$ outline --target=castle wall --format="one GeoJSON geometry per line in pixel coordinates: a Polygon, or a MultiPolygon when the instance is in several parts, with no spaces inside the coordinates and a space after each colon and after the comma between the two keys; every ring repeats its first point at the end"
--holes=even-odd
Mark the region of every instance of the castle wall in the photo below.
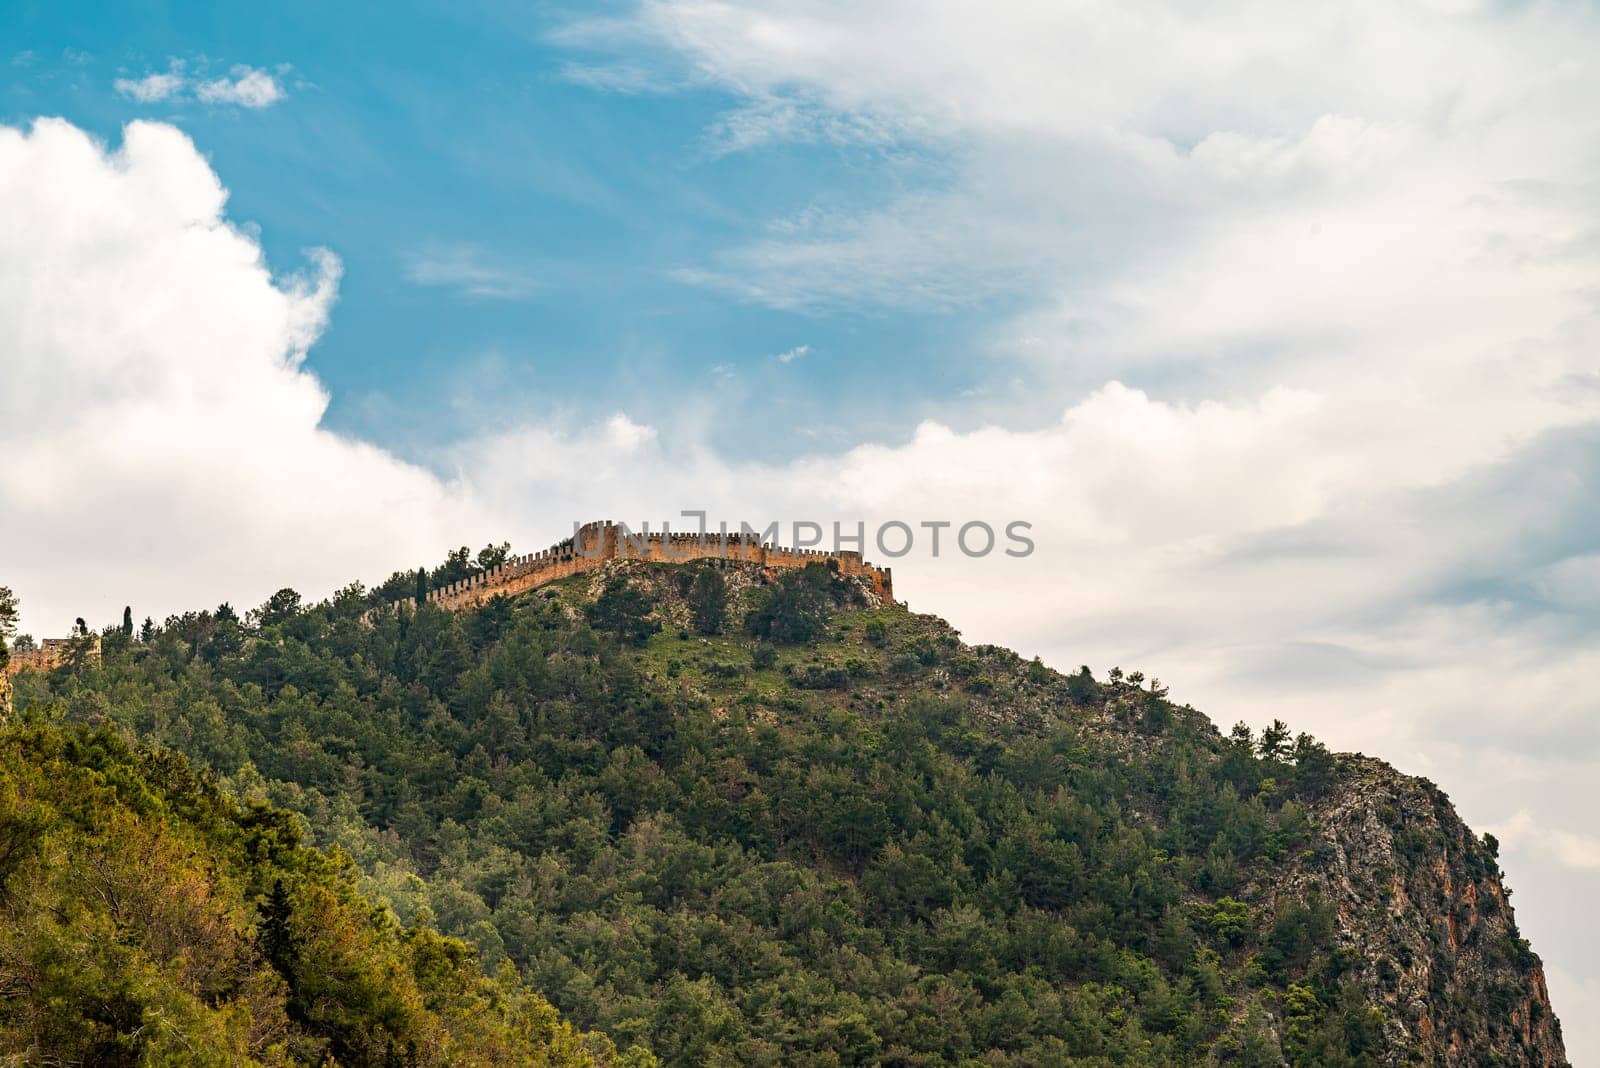
{"type": "Polygon", "coordinates": [[[499,567],[429,592],[427,601],[450,610],[475,607],[495,596],[512,596],[571,576],[593,571],[616,559],[640,559],[657,562],[680,563],[702,559],[723,559],[758,564],[770,570],[792,569],[832,561],[843,576],[865,579],[884,602],[893,603],[891,570],[866,563],[860,553],[782,548],[761,543],[757,538],[728,534],[725,544],[720,535],[674,534],[630,532],[624,537],[622,528],[610,522],[585,524],[571,541],[537,553],[511,558],[499,567]]]}
{"type": "MultiPolygon", "coordinates": [[[[46,638],[35,649],[24,651],[11,650],[6,668],[6,674],[15,674],[26,668],[42,671],[48,671],[68,661],[75,638],[46,638]]],[[[100,642],[98,636],[93,636],[88,659],[97,662],[100,655],[100,642]]]]}

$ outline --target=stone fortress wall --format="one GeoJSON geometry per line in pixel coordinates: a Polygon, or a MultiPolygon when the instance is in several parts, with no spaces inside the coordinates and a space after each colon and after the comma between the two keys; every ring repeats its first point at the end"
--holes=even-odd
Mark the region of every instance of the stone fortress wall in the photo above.
{"type": "MultiPolygon", "coordinates": [[[[612,560],[636,559],[677,564],[707,558],[755,564],[770,570],[798,568],[814,563],[832,564],[842,576],[863,578],[886,603],[893,603],[891,568],[879,568],[863,560],[862,553],[783,548],[763,542],[754,534],[635,532],[608,520],[586,524],[578,530],[574,538],[543,551],[509,559],[501,566],[427,593],[428,602],[450,610],[472,608],[496,596],[512,596],[561,579],[599,569],[612,560]]],[[[415,606],[414,598],[399,603],[415,606]]]]}
{"type": "MultiPolygon", "coordinates": [[[[29,650],[11,649],[6,667],[6,674],[15,674],[26,668],[42,671],[48,671],[70,660],[74,643],[85,639],[69,638],[44,638],[36,648],[29,650]]],[[[98,662],[100,655],[100,640],[97,634],[87,637],[88,647],[85,657],[91,662],[98,662]]]]}

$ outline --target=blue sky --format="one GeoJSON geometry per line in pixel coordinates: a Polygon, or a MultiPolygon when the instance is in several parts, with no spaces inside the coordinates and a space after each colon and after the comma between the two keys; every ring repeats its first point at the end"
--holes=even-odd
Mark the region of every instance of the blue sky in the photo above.
{"type": "Polygon", "coordinates": [[[582,85],[593,52],[561,41],[575,14],[537,5],[414,5],[382,16],[347,5],[134,5],[74,14],[68,4],[8,4],[4,120],[59,114],[110,141],[134,117],[176,122],[200,144],[231,191],[230,216],[260,225],[260,241],[275,270],[295,270],[308,246],[333,248],[346,265],[339,314],[310,359],[334,396],[327,423],[424,459],[426,446],[461,437],[470,427],[534,416],[586,419],[622,408],[654,423],[673,424],[681,393],[721,393],[717,423],[772,450],[791,449],[796,434],[848,444],[867,429],[905,432],[930,404],[974,387],[981,377],[962,356],[962,340],[987,313],[982,300],[936,312],[868,306],[830,315],[734,299],[677,277],[786,218],[811,210],[852,210],[878,203],[894,189],[940,181],[939,161],[877,145],[779,145],[760,152],[729,151],[713,129],[734,98],[715,84],[683,84],[663,93],[582,85]],[[262,109],[210,106],[187,97],[144,103],[112,90],[113,80],[165,72],[176,58],[197,78],[221,76],[238,64],[270,71],[287,96],[262,109]],[[807,350],[800,366],[771,358],[801,346],[807,350]]]}
{"type": "Polygon", "coordinates": [[[692,507],[735,520],[1031,520],[1039,551],[1023,562],[912,555],[895,563],[896,591],[965,631],[1062,667],[1142,668],[1224,725],[1276,718],[1440,783],[1475,828],[1499,834],[1521,924],[1545,958],[1575,1063],[1600,1054],[1600,936],[1589,915],[1600,888],[1600,527],[1600,365],[1600,11],[1590,4],[1448,0],[1087,4],[654,0],[608,6],[74,5],[0,3],[0,555],[33,633],[214,603],[255,604],[286,582],[315,597],[493,539],[539,549],[590,517],[659,521],[692,507]]]}

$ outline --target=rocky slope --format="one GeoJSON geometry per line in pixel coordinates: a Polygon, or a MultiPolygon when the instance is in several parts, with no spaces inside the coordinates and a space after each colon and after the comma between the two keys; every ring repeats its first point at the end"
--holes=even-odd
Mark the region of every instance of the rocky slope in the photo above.
{"type": "Polygon", "coordinates": [[[1340,759],[1335,787],[1312,809],[1319,828],[1319,847],[1260,889],[1264,895],[1317,893],[1335,906],[1337,942],[1347,951],[1368,1000],[1382,1010],[1389,1061],[1447,1065],[1508,1064],[1557,1065],[1566,1063],[1559,1024],[1552,1011],[1541,962],[1519,934],[1492,847],[1465,827],[1444,793],[1428,780],[1405,776],[1381,761],[1354,755],[1340,759]]]}

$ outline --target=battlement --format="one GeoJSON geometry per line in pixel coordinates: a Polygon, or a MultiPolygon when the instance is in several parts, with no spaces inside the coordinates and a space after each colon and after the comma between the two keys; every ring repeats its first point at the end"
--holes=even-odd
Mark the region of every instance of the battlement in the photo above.
{"type": "Polygon", "coordinates": [[[47,671],[70,661],[75,642],[88,641],[87,658],[90,662],[98,662],[100,655],[100,638],[96,635],[91,635],[86,638],[45,638],[36,648],[23,650],[11,649],[6,667],[6,674],[15,674],[26,668],[42,671],[47,671]]]}
{"type": "MultiPolygon", "coordinates": [[[[830,552],[821,550],[784,548],[766,542],[752,532],[707,534],[635,531],[608,520],[582,525],[573,538],[541,551],[508,559],[500,566],[428,592],[426,601],[452,611],[474,607],[496,596],[512,596],[570,576],[596,570],[612,560],[635,559],[671,563],[710,559],[755,564],[773,571],[831,562],[842,576],[863,578],[886,603],[893,603],[891,568],[879,568],[863,560],[860,552],[830,552]]],[[[415,605],[414,599],[405,599],[402,604],[415,605]]]]}

